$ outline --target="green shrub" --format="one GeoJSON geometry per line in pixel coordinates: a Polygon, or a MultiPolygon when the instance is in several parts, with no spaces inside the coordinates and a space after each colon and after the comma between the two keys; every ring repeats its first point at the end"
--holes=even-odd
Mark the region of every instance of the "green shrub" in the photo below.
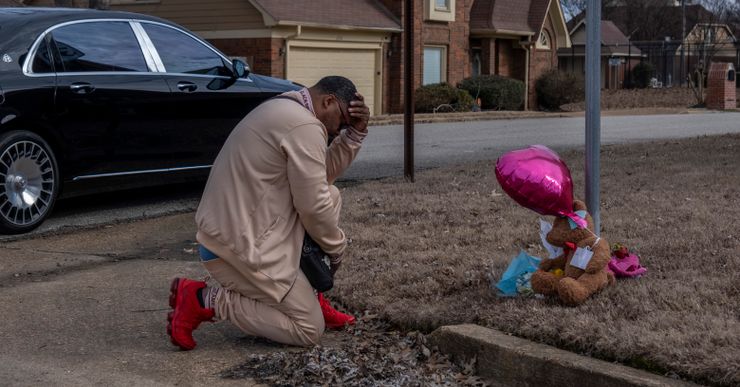
{"type": "Polygon", "coordinates": [[[556,69],[551,69],[542,75],[536,80],[535,87],[540,108],[548,110],[559,110],[562,105],[571,103],[582,102],[585,98],[585,83],[583,77],[577,74],[562,72],[556,69]]]}
{"type": "Polygon", "coordinates": [[[649,62],[641,62],[634,67],[631,71],[631,76],[632,86],[638,88],[647,88],[650,84],[650,79],[654,77],[655,67],[649,62]]]}
{"type": "Polygon", "coordinates": [[[477,97],[481,99],[481,104],[483,109],[508,110],[519,110],[523,108],[525,95],[525,87],[522,81],[495,75],[480,75],[464,79],[458,87],[467,91],[473,98],[477,97]]]}
{"type": "Polygon", "coordinates": [[[473,98],[464,90],[456,88],[446,83],[425,85],[415,91],[415,111],[418,113],[429,113],[437,111],[470,111],[473,104],[473,98]]]}

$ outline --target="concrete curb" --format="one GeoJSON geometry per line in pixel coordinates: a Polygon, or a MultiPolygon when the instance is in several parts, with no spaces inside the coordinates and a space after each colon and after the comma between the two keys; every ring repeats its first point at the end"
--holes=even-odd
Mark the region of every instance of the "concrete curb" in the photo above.
{"type": "Polygon", "coordinates": [[[478,375],[496,385],[505,386],[590,386],[609,387],[642,386],[658,387],[669,386],[697,386],[694,384],[657,375],[644,371],[592,358],[505,334],[501,332],[476,325],[468,325],[444,326],[434,331],[429,337],[429,343],[439,348],[441,352],[451,355],[453,359],[466,361],[476,356],[478,375]]]}
{"type": "MultiPolygon", "coordinates": [[[[493,112],[477,112],[455,113],[423,114],[415,114],[415,124],[432,123],[466,122],[477,121],[534,118],[552,118],[567,117],[571,113],[526,112],[528,111],[497,111],[493,112]]],[[[404,123],[404,116],[400,114],[375,116],[370,118],[368,126],[401,125],[404,123]]]]}
{"type": "MultiPolygon", "coordinates": [[[[484,112],[475,112],[441,113],[436,114],[424,113],[415,114],[415,124],[434,123],[443,123],[498,120],[525,119],[550,118],[577,117],[585,116],[583,111],[563,112],[518,111],[488,111],[484,112]]],[[[639,108],[637,109],[624,109],[602,110],[602,115],[607,116],[640,115],[675,114],[703,113],[708,111],[704,109],[672,108],[639,108]]],[[[394,114],[390,115],[370,116],[369,126],[401,125],[405,122],[403,114],[394,114]]]]}

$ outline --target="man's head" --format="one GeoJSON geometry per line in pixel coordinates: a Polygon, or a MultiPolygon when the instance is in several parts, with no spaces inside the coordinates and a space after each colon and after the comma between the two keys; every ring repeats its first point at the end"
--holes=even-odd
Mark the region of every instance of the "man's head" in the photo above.
{"type": "Polygon", "coordinates": [[[357,89],[353,83],[349,79],[339,76],[329,76],[323,78],[316,84],[309,89],[312,98],[314,110],[318,119],[323,123],[326,128],[329,135],[334,136],[338,134],[341,127],[350,124],[350,115],[348,110],[350,105],[350,101],[356,98],[357,89]]]}

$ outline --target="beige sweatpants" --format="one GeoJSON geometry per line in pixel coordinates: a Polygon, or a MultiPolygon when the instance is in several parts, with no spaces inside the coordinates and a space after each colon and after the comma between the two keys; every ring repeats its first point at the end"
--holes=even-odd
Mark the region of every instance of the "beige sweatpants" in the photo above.
{"type": "Polygon", "coordinates": [[[213,278],[221,284],[222,288],[216,296],[214,309],[216,318],[220,320],[228,320],[245,333],[266,338],[281,343],[302,346],[318,345],[324,330],[324,319],[316,295],[304,274],[300,271],[293,286],[283,300],[278,303],[265,295],[257,288],[245,280],[241,274],[222,258],[204,262],[204,265],[213,278]]]}
{"type": "MultiPolygon", "coordinates": [[[[276,302],[251,283],[231,265],[223,259],[215,259],[204,262],[204,266],[210,274],[222,287],[216,296],[214,309],[217,320],[228,320],[245,333],[266,338],[281,343],[300,346],[311,346],[318,345],[325,328],[325,322],[314,290],[303,273],[299,270],[298,276],[293,286],[281,302],[276,302]]],[[[337,188],[331,185],[330,192],[334,205],[341,208],[341,197],[337,188]]],[[[334,211],[338,215],[340,211],[334,211]]]]}

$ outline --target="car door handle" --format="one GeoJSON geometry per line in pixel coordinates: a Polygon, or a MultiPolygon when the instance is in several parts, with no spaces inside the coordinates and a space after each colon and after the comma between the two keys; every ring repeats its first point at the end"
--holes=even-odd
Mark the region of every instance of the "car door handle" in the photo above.
{"type": "Polygon", "coordinates": [[[69,86],[70,90],[75,93],[78,94],[88,94],[94,91],[95,90],[94,86],[88,83],[82,82],[78,82],[80,83],[74,83],[69,86]]]}
{"type": "Polygon", "coordinates": [[[180,91],[188,92],[192,92],[196,90],[197,90],[197,85],[191,82],[187,82],[183,81],[184,82],[178,82],[177,87],[180,91]]]}

